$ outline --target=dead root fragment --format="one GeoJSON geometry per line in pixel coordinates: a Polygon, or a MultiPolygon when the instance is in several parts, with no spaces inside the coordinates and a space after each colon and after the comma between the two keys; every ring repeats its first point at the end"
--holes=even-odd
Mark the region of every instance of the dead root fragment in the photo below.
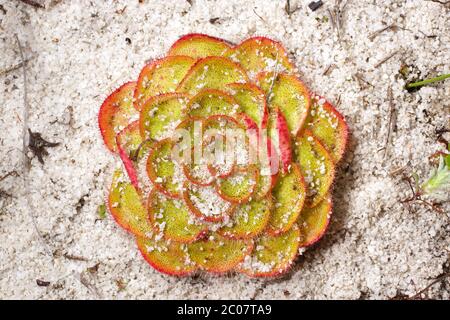
{"type": "Polygon", "coordinates": [[[427,293],[432,286],[445,280],[449,277],[450,277],[450,272],[448,272],[440,275],[436,278],[428,285],[424,288],[415,294],[414,296],[410,297],[410,299],[420,299],[424,296],[423,295],[427,293]]]}
{"type": "Polygon", "coordinates": [[[5,75],[9,73],[17,70],[21,68],[24,63],[25,63],[25,65],[35,57],[31,57],[26,59],[25,58],[25,62],[20,62],[5,69],[0,71],[0,76],[3,75],[5,75]]]}
{"type": "Polygon", "coordinates": [[[42,138],[41,134],[37,132],[32,132],[28,127],[29,138],[29,142],[28,146],[29,148],[32,152],[38,159],[41,164],[45,164],[44,163],[43,157],[48,155],[48,150],[47,152],[46,148],[50,148],[58,146],[60,143],[49,142],[42,138]]]}
{"type": "Polygon", "coordinates": [[[450,277],[450,272],[447,272],[442,274],[437,277],[429,284],[424,288],[420,290],[416,293],[414,295],[410,296],[403,294],[399,293],[390,300],[418,300],[431,299],[433,298],[428,295],[428,290],[429,292],[430,288],[437,284],[442,282],[448,278],[450,277]]]}
{"type": "Polygon", "coordinates": [[[408,198],[400,201],[400,204],[401,203],[407,206],[409,212],[413,212],[411,210],[411,203],[416,203],[427,206],[434,211],[440,214],[445,215],[448,219],[448,215],[446,215],[445,211],[442,209],[441,204],[428,201],[424,199],[423,200],[423,195],[421,191],[416,187],[415,188],[416,183],[414,182],[412,177],[404,175],[402,178],[402,181],[406,182],[408,185],[411,191],[412,195],[408,198]]]}
{"type": "Polygon", "coordinates": [[[18,172],[14,170],[12,171],[11,171],[0,177],[0,181],[2,181],[11,176],[16,176],[16,177],[20,174],[16,173],[18,172]]]}

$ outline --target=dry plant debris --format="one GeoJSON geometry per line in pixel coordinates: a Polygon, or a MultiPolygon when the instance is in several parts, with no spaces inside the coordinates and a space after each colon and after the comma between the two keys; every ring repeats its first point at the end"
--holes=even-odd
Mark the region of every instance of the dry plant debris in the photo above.
{"type": "Polygon", "coordinates": [[[47,148],[52,148],[57,146],[61,143],[49,142],[42,138],[41,134],[37,132],[32,132],[28,127],[29,137],[29,142],[28,146],[29,148],[32,152],[38,159],[41,164],[45,164],[43,159],[45,155],[46,157],[48,154],[47,148]]]}

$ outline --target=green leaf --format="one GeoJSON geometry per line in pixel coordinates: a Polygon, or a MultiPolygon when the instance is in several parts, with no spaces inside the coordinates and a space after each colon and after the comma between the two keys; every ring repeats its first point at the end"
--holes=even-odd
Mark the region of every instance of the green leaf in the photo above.
{"type": "Polygon", "coordinates": [[[437,169],[433,169],[429,178],[423,183],[421,188],[425,194],[431,194],[436,193],[450,186],[450,170],[448,164],[448,157],[447,155],[444,163],[444,157],[440,155],[439,165],[437,169]]]}
{"type": "Polygon", "coordinates": [[[100,219],[102,220],[106,218],[106,208],[105,204],[100,204],[102,205],[99,205],[97,209],[97,213],[99,218],[100,219]]]}
{"type": "Polygon", "coordinates": [[[444,74],[430,79],[426,79],[424,80],[406,84],[406,89],[410,89],[412,88],[419,87],[430,84],[440,81],[442,81],[448,78],[450,78],[450,74],[444,74]]]}

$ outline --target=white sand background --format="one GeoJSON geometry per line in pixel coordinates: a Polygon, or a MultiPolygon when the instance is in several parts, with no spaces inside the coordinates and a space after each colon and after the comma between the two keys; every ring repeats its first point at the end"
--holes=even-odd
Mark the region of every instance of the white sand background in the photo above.
{"type": "MultiPolygon", "coordinates": [[[[31,219],[22,178],[23,77],[21,68],[0,74],[0,177],[15,170],[20,176],[11,175],[0,182],[0,298],[55,299],[135,298],[144,299],[188,298],[324,299],[335,298],[391,298],[397,295],[411,296],[448,270],[450,242],[448,218],[421,205],[413,206],[411,212],[399,202],[410,195],[407,185],[390,172],[404,167],[405,173],[417,172],[423,180],[431,169],[428,157],[441,147],[434,130],[449,126],[450,80],[409,93],[403,89],[405,83],[399,73],[402,63],[413,65],[422,78],[449,72],[450,50],[449,7],[438,2],[414,0],[350,0],[343,13],[340,41],[328,15],[328,9],[333,10],[334,0],[326,0],[323,7],[313,13],[307,6],[309,1],[291,1],[291,6],[299,8],[289,17],[285,11],[285,1],[209,1],[193,0],[191,5],[186,1],[76,1],[62,0],[45,2],[46,9],[36,9],[17,0],[0,0],[0,72],[21,62],[14,34],[18,34],[26,56],[31,59],[27,65],[30,112],[29,127],[50,141],[61,142],[60,146],[50,149],[43,166],[33,157],[29,179],[29,191],[37,227],[43,236],[45,245],[39,240],[31,219]],[[316,92],[327,97],[346,117],[351,133],[347,155],[341,164],[334,191],[335,211],[327,235],[316,245],[305,253],[289,275],[279,280],[255,280],[239,275],[174,278],[157,273],[141,258],[132,237],[118,227],[110,217],[98,221],[97,207],[104,201],[112,171],[118,161],[104,147],[97,126],[97,113],[102,102],[110,92],[124,82],[135,79],[147,60],[162,56],[178,37],[189,32],[200,32],[238,42],[252,35],[266,35],[281,41],[289,50],[305,82],[316,92]],[[387,91],[391,85],[396,118],[385,158],[384,150],[390,115],[390,106],[387,91]],[[368,35],[391,24],[399,27],[387,30],[371,40],[368,35]],[[45,287],[36,285],[37,279],[51,282],[45,287]],[[377,67],[378,63],[394,53],[392,57],[377,67]],[[73,260],[74,255],[84,261],[73,260]]],[[[449,299],[449,286],[443,281],[431,287],[426,293],[429,298],[449,299]]]]}

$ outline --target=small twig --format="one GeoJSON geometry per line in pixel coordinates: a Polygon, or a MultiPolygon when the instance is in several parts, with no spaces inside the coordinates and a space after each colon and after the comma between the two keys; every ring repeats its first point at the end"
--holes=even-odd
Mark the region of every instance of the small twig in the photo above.
{"type": "Polygon", "coordinates": [[[448,78],[450,78],[450,74],[445,74],[429,79],[428,79],[412,83],[410,83],[406,84],[405,88],[408,89],[409,89],[422,86],[424,85],[431,84],[435,82],[442,81],[448,78]]]}
{"type": "Polygon", "coordinates": [[[292,14],[291,13],[290,4],[290,0],[286,0],[285,10],[288,15],[292,14]]]}
{"type": "Polygon", "coordinates": [[[332,71],[332,70],[336,68],[336,65],[334,64],[330,64],[324,71],[322,74],[322,75],[326,76],[330,74],[332,71]]]}
{"type": "Polygon", "coordinates": [[[439,213],[440,214],[445,214],[445,213],[439,204],[433,203],[430,202],[423,199],[419,197],[418,198],[414,200],[416,201],[430,207],[433,210],[439,213]]]}
{"type": "MultiPolygon", "coordinates": [[[[21,68],[23,64],[23,62],[20,62],[16,64],[5,69],[0,71],[0,76],[4,75],[17,70],[21,68]]],[[[30,57],[25,60],[25,64],[29,63],[28,62],[34,58],[34,56],[30,57]]]]}
{"type": "Polygon", "coordinates": [[[385,143],[384,153],[383,158],[385,158],[388,150],[388,146],[390,142],[392,127],[393,120],[394,116],[394,110],[393,95],[392,88],[390,85],[388,89],[389,109],[389,115],[388,130],[385,143]]]}
{"type": "Polygon", "coordinates": [[[22,2],[36,8],[44,9],[45,7],[45,6],[38,2],[39,1],[29,0],[19,0],[22,2]]]}
{"type": "Polygon", "coordinates": [[[263,22],[267,24],[266,20],[257,13],[255,8],[253,8],[253,11],[257,17],[263,21],[263,22]]]}
{"type": "MultiPolygon", "coordinates": [[[[398,26],[396,24],[395,28],[398,29],[405,31],[407,31],[411,33],[415,33],[415,31],[407,28],[398,26]]],[[[436,35],[429,35],[419,29],[417,31],[421,33],[423,35],[428,38],[436,38],[436,35]]]]}
{"type": "MultiPolygon", "coordinates": [[[[415,31],[410,29],[393,24],[391,24],[379,30],[374,32],[368,36],[368,39],[372,41],[378,36],[382,33],[389,30],[394,31],[400,30],[407,31],[411,33],[415,33],[415,31]]],[[[419,32],[427,38],[436,38],[436,35],[429,35],[424,32],[420,30],[416,30],[419,32]]]]}
{"type": "Polygon", "coordinates": [[[337,100],[335,104],[335,106],[336,108],[340,106],[341,102],[341,95],[339,95],[337,100]]]}
{"type": "Polygon", "coordinates": [[[398,168],[397,168],[389,172],[389,175],[394,176],[398,175],[398,174],[402,173],[406,170],[408,166],[406,165],[403,166],[398,168]]]}
{"type": "Polygon", "coordinates": [[[368,36],[368,39],[372,41],[379,35],[386,31],[390,30],[394,30],[398,27],[396,25],[392,24],[383,28],[372,33],[368,36]]]}
{"type": "Polygon", "coordinates": [[[389,60],[398,53],[399,53],[399,50],[397,50],[395,51],[386,57],[384,58],[374,66],[374,68],[378,68],[389,60]]]}
{"type": "Polygon", "coordinates": [[[328,9],[328,13],[329,13],[332,25],[334,30],[336,30],[339,42],[341,39],[341,34],[343,30],[343,22],[342,22],[344,14],[345,14],[345,10],[349,1],[347,0],[341,7],[342,1],[343,0],[336,0],[334,6],[332,10],[328,9]]]}
{"type": "Polygon", "coordinates": [[[354,73],[354,77],[358,80],[359,86],[360,84],[361,89],[365,89],[368,87],[366,86],[362,86],[361,83],[362,82],[369,86],[374,87],[374,85],[365,79],[364,78],[360,73],[356,73],[355,75],[354,73]]]}
{"type": "Polygon", "coordinates": [[[75,261],[80,261],[85,262],[90,261],[87,258],[79,256],[73,255],[66,253],[64,253],[63,256],[64,258],[75,261]]]}
{"type": "Polygon", "coordinates": [[[327,9],[327,11],[330,17],[330,19],[332,26],[333,30],[337,29],[336,28],[336,24],[334,14],[330,9],[327,9]]]}
{"type": "Polygon", "coordinates": [[[413,200],[417,197],[418,193],[418,192],[414,186],[413,185],[411,181],[411,177],[405,175],[402,177],[402,181],[405,181],[409,187],[410,190],[412,194],[412,195],[410,198],[400,201],[404,203],[409,202],[413,200]]]}

